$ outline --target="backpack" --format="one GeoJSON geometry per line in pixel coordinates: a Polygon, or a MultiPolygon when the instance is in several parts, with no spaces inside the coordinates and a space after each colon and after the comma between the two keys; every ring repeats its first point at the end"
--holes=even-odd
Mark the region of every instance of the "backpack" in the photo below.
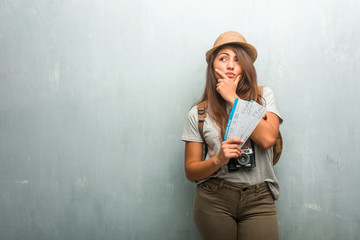
{"type": "MultiPolygon", "coordinates": [[[[197,104],[198,116],[198,126],[200,134],[204,142],[205,153],[204,157],[206,156],[207,152],[207,147],[203,134],[203,128],[205,119],[207,115],[207,100],[197,104]]],[[[273,146],[273,165],[274,165],[278,162],[281,155],[283,146],[283,142],[282,137],[280,131],[279,132],[275,143],[273,146]]],[[[262,87],[259,87],[262,96],[263,89],[262,87]]]]}

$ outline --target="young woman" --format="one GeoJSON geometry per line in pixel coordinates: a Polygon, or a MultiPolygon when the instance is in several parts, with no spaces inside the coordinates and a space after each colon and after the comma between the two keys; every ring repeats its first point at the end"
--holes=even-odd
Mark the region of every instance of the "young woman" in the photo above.
{"type": "Polygon", "coordinates": [[[188,179],[197,183],[197,190],[194,205],[194,219],[201,236],[204,240],[217,239],[226,240],[231,239],[270,240],[279,238],[276,208],[274,201],[279,197],[279,186],[273,170],[273,156],[272,147],[276,140],[282,120],[277,107],[274,94],[270,88],[266,87],[260,90],[257,84],[257,76],[253,64],[257,57],[257,52],[255,47],[248,43],[240,33],[231,31],[220,35],[215,42],[213,48],[206,53],[206,59],[208,63],[205,90],[199,102],[207,101],[207,114],[203,127],[203,138],[200,132],[198,121],[198,111],[196,105],[190,110],[188,116],[181,139],[186,142],[185,149],[185,171],[188,179]],[[255,154],[256,167],[241,167],[233,171],[229,171],[228,164],[230,159],[239,157],[243,150],[238,146],[243,140],[234,138],[223,141],[225,129],[231,108],[236,98],[248,101],[252,100],[266,107],[266,113],[250,136],[251,141],[246,143],[255,154]],[[204,161],[202,157],[204,143],[208,150],[204,161]]]}

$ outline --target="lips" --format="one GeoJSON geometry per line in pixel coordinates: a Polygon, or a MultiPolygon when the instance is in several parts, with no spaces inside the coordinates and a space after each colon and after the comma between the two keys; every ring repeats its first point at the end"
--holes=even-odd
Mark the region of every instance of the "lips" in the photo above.
{"type": "Polygon", "coordinates": [[[230,78],[234,77],[236,75],[232,73],[226,73],[225,75],[230,78]]]}

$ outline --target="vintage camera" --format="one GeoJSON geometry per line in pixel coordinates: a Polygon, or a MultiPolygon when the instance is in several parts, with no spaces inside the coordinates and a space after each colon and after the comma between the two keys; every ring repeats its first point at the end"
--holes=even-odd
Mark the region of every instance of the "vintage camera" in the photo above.
{"type": "Polygon", "coordinates": [[[231,158],[227,164],[229,172],[231,172],[235,171],[239,169],[248,168],[252,168],[256,167],[255,156],[254,145],[253,141],[250,140],[251,144],[247,144],[247,147],[242,148],[242,152],[241,155],[237,158],[231,158]]]}

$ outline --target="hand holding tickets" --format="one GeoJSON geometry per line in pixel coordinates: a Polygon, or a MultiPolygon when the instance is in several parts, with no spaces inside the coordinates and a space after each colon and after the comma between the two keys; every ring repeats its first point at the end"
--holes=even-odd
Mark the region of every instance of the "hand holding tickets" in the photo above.
{"type": "Polygon", "coordinates": [[[249,137],[257,125],[260,121],[263,115],[265,114],[266,110],[263,106],[253,101],[248,102],[237,98],[234,103],[230,114],[225,133],[224,137],[224,141],[228,139],[235,138],[239,138],[244,141],[238,146],[242,147],[249,137]]]}

